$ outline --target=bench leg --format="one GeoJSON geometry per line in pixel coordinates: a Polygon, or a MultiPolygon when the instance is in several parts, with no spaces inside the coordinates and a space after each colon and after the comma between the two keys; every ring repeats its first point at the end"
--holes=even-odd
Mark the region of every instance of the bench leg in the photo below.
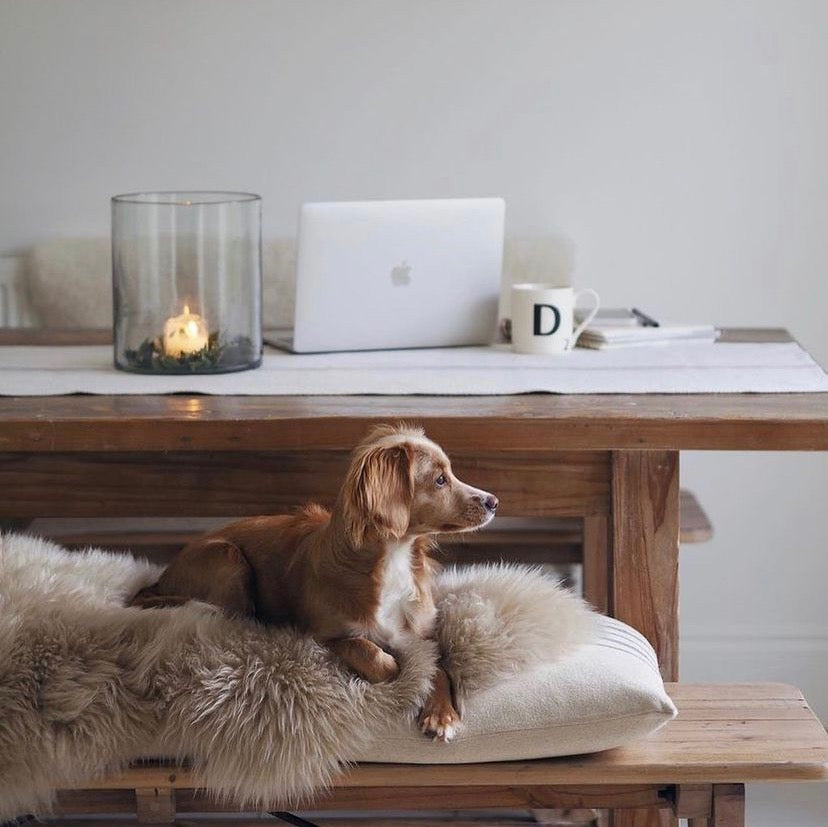
{"type": "Polygon", "coordinates": [[[676,827],[678,822],[674,815],[667,809],[645,809],[616,809],[609,812],[609,827],[676,827]]]}
{"type": "Polygon", "coordinates": [[[690,818],[688,822],[689,827],[745,827],[745,789],[743,784],[715,784],[712,788],[711,812],[709,817],[705,816],[690,818]]]}
{"type": "Polygon", "coordinates": [[[135,789],[137,820],[138,824],[175,824],[175,792],[172,787],[154,787],[152,788],[139,788],[135,789]]]}
{"type": "Polygon", "coordinates": [[[745,827],[745,789],[743,784],[716,784],[713,788],[713,806],[712,817],[710,821],[711,827],[745,827]]]}

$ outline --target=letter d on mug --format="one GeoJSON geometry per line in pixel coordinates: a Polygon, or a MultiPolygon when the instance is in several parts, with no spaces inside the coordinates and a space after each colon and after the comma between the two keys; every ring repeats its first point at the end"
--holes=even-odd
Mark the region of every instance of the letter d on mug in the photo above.
{"type": "Polygon", "coordinates": [[[588,288],[576,291],[571,287],[561,287],[540,283],[513,284],[511,295],[511,323],[512,349],[519,353],[538,354],[560,353],[570,350],[575,344],[579,335],[594,317],[599,308],[600,300],[596,292],[588,288]],[[582,323],[573,329],[573,314],[577,300],[584,294],[592,297],[594,305],[582,323]]]}

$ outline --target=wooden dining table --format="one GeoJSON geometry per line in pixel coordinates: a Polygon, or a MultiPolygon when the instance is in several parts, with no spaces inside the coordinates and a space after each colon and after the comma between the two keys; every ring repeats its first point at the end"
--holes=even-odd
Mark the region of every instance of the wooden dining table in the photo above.
{"type": "MultiPolygon", "coordinates": [[[[678,681],[679,460],[681,451],[828,451],[828,393],[720,394],[679,395],[343,396],[75,395],[65,396],[0,396],[0,527],[22,527],[37,517],[204,517],[279,513],[310,500],[332,503],[343,476],[350,451],[374,423],[405,421],[419,424],[448,451],[458,476],[499,495],[499,515],[522,517],[564,517],[582,520],[584,594],[595,607],[639,629],[654,645],[665,680],[678,681]]],[[[103,343],[110,340],[110,331],[24,331],[0,330],[0,369],[3,345],[103,343]]],[[[613,816],[613,827],[675,826],[675,817],[663,811],[656,818],[646,809],[625,809],[613,816]]],[[[785,330],[728,330],[725,341],[790,341],[785,330]]]]}
{"type": "MultiPolygon", "coordinates": [[[[679,457],[682,450],[751,451],[828,451],[828,393],[776,394],[441,396],[321,396],[91,395],[0,398],[0,522],[14,527],[36,517],[218,516],[278,513],[309,500],[331,503],[343,476],[350,450],[374,423],[404,420],[425,426],[426,433],[446,449],[460,478],[499,495],[499,514],[526,517],[568,517],[583,520],[584,595],[598,608],[638,628],[654,644],[665,680],[678,680],[678,611],[679,457]]],[[[3,344],[100,343],[109,339],[110,331],[5,331],[0,332],[0,367],[3,344]]],[[[730,341],[784,341],[790,338],[784,330],[730,330],[723,337],[730,341]]]]}

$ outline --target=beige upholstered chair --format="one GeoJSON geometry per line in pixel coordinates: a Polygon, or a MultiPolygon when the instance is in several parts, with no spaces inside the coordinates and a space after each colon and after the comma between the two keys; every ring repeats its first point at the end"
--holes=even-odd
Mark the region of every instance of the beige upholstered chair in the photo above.
{"type": "MultiPolygon", "coordinates": [[[[23,279],[35,323],[46,328],[106,328],[112,324],[110,241],[106,238],[64,238],[45,241],[32,246],[23,256],[23,279]]],[[[502,316],[508,312],[508,286],[514,282],[547,280],[568,285],[572,273],[574,257],[572,243],[558,235],[506,239],[504,259],[504,279],[502,316]]],[[[291,238],[266,239],[263,244],[263,319],[265,328],[292,326],[295,288],[295,241],[291,238]]]]}
{"type": "MultiPolygon", "coordinates": [[[[111,253],[109,239],[99,238],[53,239],[34,245],[23,255],[23,274],[29,302],[38,326],[50,328],[106,328],[112,326],[111,253]]],[[[292,239],[272,239],[263,244],[264,304],[263,312],[265,327],[290,326],[293,316],[295,245],[292,239]]]]}

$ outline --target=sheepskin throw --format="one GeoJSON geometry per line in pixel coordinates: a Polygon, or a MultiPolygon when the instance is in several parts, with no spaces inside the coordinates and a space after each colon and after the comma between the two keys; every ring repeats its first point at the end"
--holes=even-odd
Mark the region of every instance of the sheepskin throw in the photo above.
{"type": "MultiPolygon", "coordinates": [[[[135,757],[160,754],[189,758],[205,789],[238,805],[263,809],[304,801],[331,781],[341,764],[369,747],[373,739],[404,717],[412,721],[430,686],[437,650],[432,642],[417,642],[401,655],[401,673],[392,683],[370,685],[347,671],[326,649],[298,631],[227,618],[206,604],[192,603],[176,609],[141,610],[124,606],[135,592],[156,580],[160,569],[144,561],[97,550],[70,552],[40,538],[0,535],[0,820],[26,812],[48,813],[56,789],[82,785],[83,781],[123,767],[135,757]]],[[[505,565],[446,572],[438,581],[439,638],[462,705],[464,698],[533,663],[551,661],[593,638],[595,618],[580,600],[537,571],[505,565]]]]}

